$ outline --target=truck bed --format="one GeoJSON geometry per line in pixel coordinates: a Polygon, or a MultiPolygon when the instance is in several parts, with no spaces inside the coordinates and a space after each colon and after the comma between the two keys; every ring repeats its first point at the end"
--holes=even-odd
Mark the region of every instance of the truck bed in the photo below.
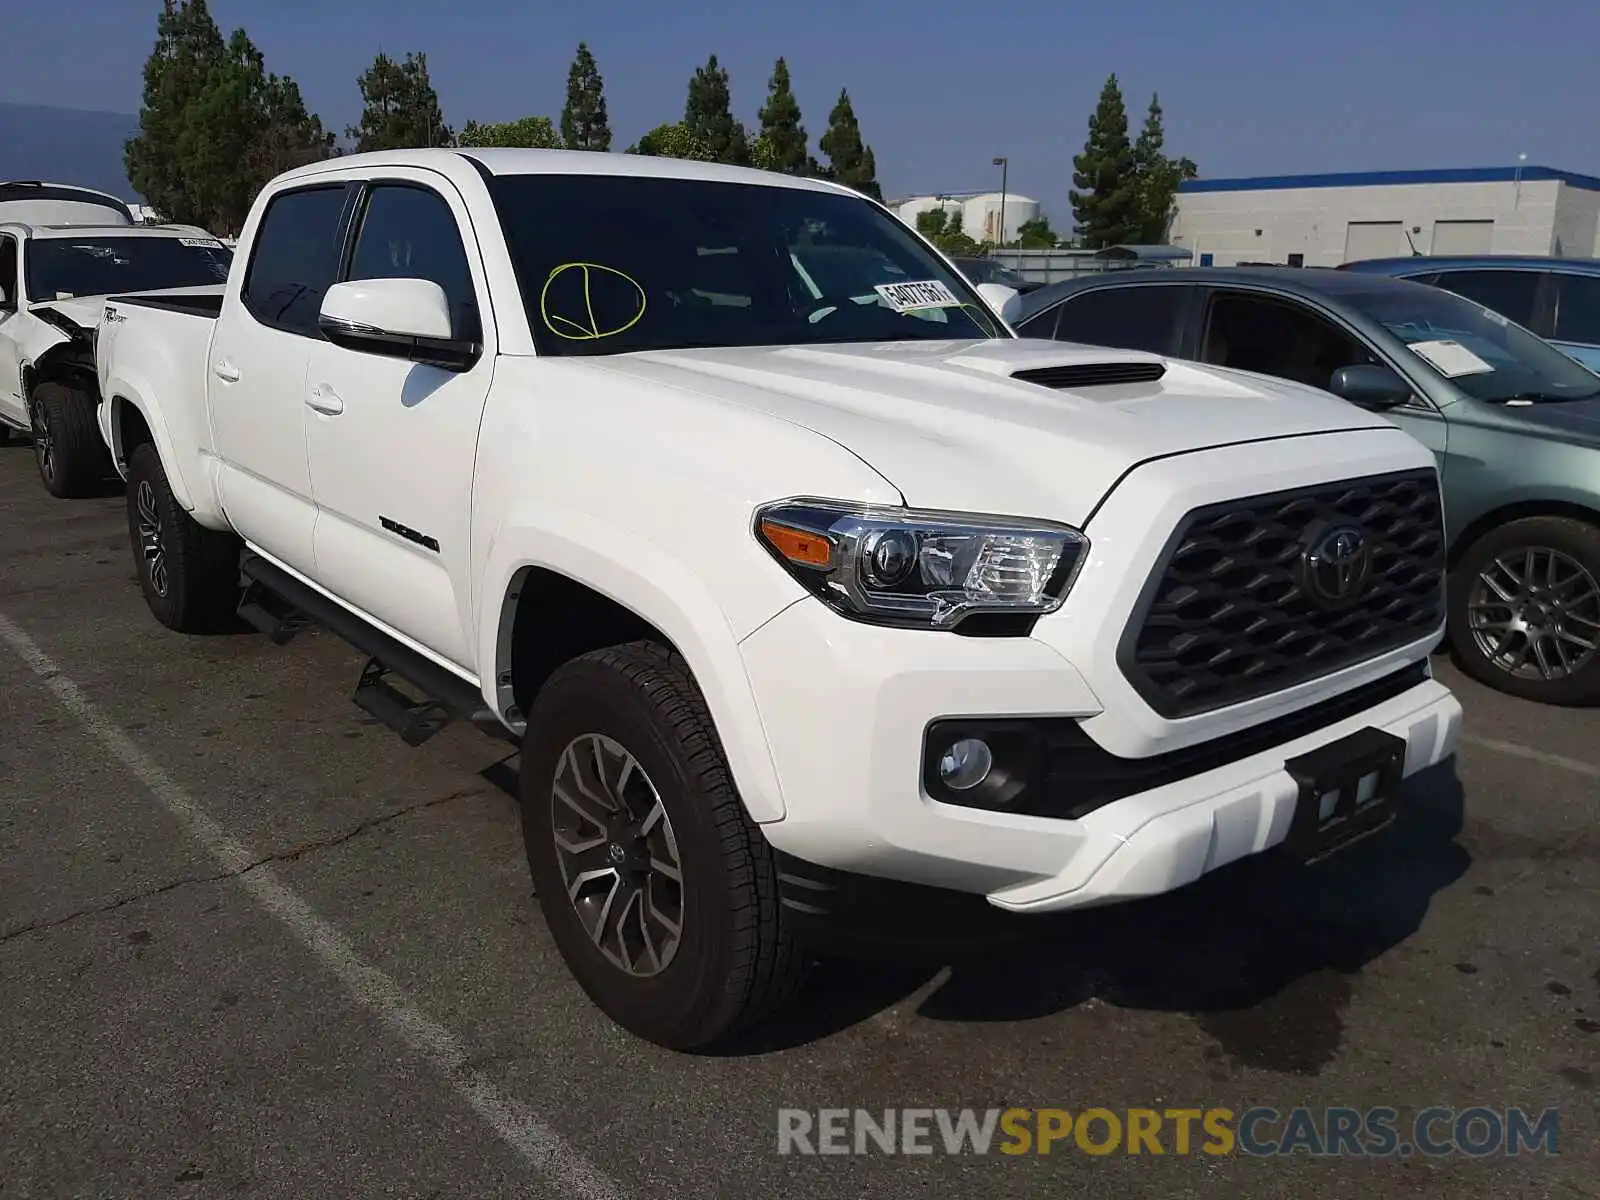
{"type": "Polygon", "coordinates": [[[161,309],[214,320],[219,316],[223,298],[222,293],[215,294],[141,295],[124,295],[108,297],[108,302],[127,305],[161,309]]]}

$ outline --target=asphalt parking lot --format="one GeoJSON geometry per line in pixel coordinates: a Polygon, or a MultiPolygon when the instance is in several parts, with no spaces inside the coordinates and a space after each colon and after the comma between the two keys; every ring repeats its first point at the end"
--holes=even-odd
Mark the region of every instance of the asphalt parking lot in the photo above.
{"type": "Polygon", "coordinates": [[[1402,819],[1381,836],[1307,871],[1253,863],[1169,898],[1051,921],[1029,945],[947,968],[827,963],[771,1036],[722,1057],[676,1056],[627,1037],[598,1015],[559,963],[530,890],[513,803],[515,757],[466,728],[410,750],[348,702],[361,662],[333,637],[309,634],[281,650],[253,633],[184,639],[152,621],[134,582],[120,497],[56,502],[39,486],[27,446],[0,448],[0,1196],[794,1197],[1337,1196],[1600,1196],[1600,713],[1543,710],[1484,691],[1440,665],[1466,703],[1468,735],[1455,762],[1411,783],[1402,819]],[[1049,1155],[796,1157],[777,1154],[778,1109],[922,1107],[1291,1107],[1560,1109],[1559,1155],[1384,1159],[1088,1155],[1063,1142],[1049,1155]]]}

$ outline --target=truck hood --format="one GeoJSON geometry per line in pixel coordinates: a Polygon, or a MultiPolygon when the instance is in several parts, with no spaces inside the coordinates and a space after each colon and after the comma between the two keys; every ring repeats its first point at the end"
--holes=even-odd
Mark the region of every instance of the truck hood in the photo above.
{"type": "Polygon", "coordinates": [[[1020,339],[982,342],[920,341],[862,344],[655,351],[583,360],[602,370],[717,397],[807,428],[854,452],[896,487],[912,506],[1028,516],[1081,524],[1127,470],[1146,460],[1243,442],[1362,429],[1397,429],[1392,423],[1313,388],[1147,354],[1020,339]],[[1056,387],[1011,378],[1019,370],[1162,363],[1165,373],[1155,382],[1056,387]]]}

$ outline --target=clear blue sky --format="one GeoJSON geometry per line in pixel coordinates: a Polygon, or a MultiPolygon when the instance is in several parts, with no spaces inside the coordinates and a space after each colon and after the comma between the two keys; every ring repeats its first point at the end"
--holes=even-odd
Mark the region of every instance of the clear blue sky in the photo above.
{"type": "MultiPolygon", "coordinates": [[[[962,3],[949,0],[719,4],[701,0],[583,0],[567,5],[520,0],[212,0],[223,30],[244,25],[274,72],[292,74],[323,121],[341,130],[359,115],[356,77],[378,51],[424,50],[449,123],[560,113],[568,65],[578,40],[587,40],[599,60],[619,148],[656,123],[681,117],[687,78],[713,51],[731,71],[736,115],[753,124],[775,56],[787,56],[809,132],[816,139],[840,87],[848,87],[888,194],[997,186],[993,156],[1009,156],[1011,189],[1039,199],[1060,226],[1070,225],[1071,156],[1083,146],[1088,116],[1107,73],[1119,74],[1135,128],[1154,89],[1166,108],[1169,151],[1192,156],[1205,176],[1513,164],[1521,152],[1533,163],[1600,175],[1600,5],[1593,0],[1347,0],[1317,4],[1262,0],[962,3]]],[[[0,45],[0,100],[135,112],[160,0],[11,0],[0,45]]]]}

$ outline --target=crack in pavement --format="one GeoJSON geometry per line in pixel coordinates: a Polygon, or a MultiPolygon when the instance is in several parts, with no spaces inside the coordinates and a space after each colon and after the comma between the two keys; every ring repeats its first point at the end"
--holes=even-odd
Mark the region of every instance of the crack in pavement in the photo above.
{"type": "Polygon", "coordinates": [[[338,834],[304,843],[260,857],[237,870],[208,875],[183,877],[110,901],[80,909],[56,918],[31,922],[0,934],[0,945],[29,934],[47,932],[88,917],[96,916],[185,887],[234,880],[268,864],[298,860],[307,854],[344,844],[373,830],[414,814],[470,797],[498,795],[493,789],[473,787],[373,816],[338,834]]]}

